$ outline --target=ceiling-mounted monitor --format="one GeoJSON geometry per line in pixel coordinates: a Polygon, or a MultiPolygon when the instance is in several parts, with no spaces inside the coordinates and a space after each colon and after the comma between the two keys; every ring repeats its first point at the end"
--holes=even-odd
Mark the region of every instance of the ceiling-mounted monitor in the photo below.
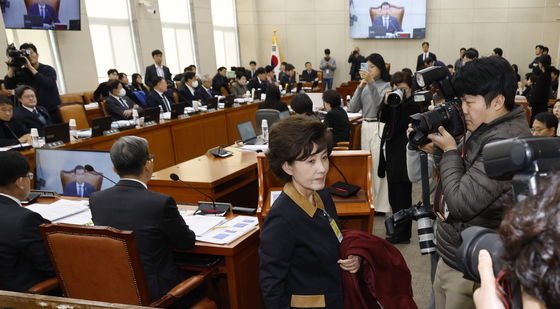
{"type": "Polygon", "coordinates": [[[80,5],[80,0],[5,0],[0,2],[0,7],[6,29],[38,29],[61,30],[81,30],[80,5]]]}

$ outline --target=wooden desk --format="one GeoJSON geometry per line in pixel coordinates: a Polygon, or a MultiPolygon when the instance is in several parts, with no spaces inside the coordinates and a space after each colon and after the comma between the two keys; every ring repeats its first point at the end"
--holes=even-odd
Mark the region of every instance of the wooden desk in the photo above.
{"type": "Polygon", "coordinates": [[[0,308],[35,308],[39,309],[54,308],[66,308],[101,309],[105,309],[109,308],[120,309],[134,309],[151,308],[151,307],[117,304],[102,302],[69,298],[24,293],[12,292],[0,290],[0,308]]]}
{"type": "Polygon", "coordinates": [[[232,203],[237,206],[255,207],[257,196],[256,186],[246,194],[253,194],[253,197],[244,194],[245,201],[237,201],[223,197],[244,188],[257,180],[256,156],[256,152],[245,152],[236,147],[227,147],[226,149],[233,152],[232,156],[225,158],[216,158],[211,155],[203,155],[185,162],[169,167],[154,173],[148,185],[151,190],[172,196],[179,202],[196,203],[199,201],[209,201],[209,199],[197,192],[191,189],[183,183],[174,181],[169,178],[170,173],[175,173],[184,181],[201,191],[213,197],[214,199],[232,203]]]}

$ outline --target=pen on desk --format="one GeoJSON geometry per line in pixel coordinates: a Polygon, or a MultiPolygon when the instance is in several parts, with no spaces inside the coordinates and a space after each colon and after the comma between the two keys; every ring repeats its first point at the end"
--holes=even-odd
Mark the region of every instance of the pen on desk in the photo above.
{"type": "Polygon", "coordinates": [[[229,228],[229,226],[216,226],[218,227],[213,227],[209,229],[211,230],[223,228],[229,228]]]}

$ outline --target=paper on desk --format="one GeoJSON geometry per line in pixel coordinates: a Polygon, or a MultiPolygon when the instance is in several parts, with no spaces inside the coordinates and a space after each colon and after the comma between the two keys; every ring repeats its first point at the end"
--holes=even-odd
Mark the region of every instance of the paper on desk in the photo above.
{"type": "Polygon", "coordinates": [[[84,107],[87,111],[88,110],[99,108],[99,104],[96,102],[91,102],[93,103],[85,104],[84,107]]]}
{"type": "Polygon", "coordinates": [[[349,119],[355,118],[362,117],[362,114],[360,113],[347,113],[349,119]]]}
{"type": "Polygon", "coordinates": [[[92,134],[92,132],[91,128],[89,129],[79,130],[78,133],[78,138],[91,138],[92,134]]]}
{"type": "Polygon", "coordinates": [[[238,216],[210,230],[202,236],[197,235],[196,240],[206,242],[217,244],[226,244],[231,242],[235,240],[249,232],[255,228],[258,224],[258,218],[251,216],[238,216]]]}
{"type": "Polygon", "coordinates": [[[266,152],[268,149],[268,145],[244,145],[241,147],[241,151],[249,151],[249,152],[261,150],[261,151],[266,152]]]}
{"type": "Polygon", "coordinates": [[[224,222],[226,218],[222,217],[212,216],[192,215],[188,215],[181,213],[181,215],[185,221],[185,222],[189,227],[189,229],[193,231],[197,237],[207,232],[212,228],[224,222]]]}
{"type": "Polygon", "coordinates": [[[92,216],[90,209],[89,208],[86,210],[78,213],[64,218],[53,221],[53,223],[63,223],[81,225],[93,225],[92,216]]]}
{"type": "Polygon", "coordinates": [[[170,120],[171,118],[171,112],[164,112],[163,115],[163,119],[166,120],[170,120]]]}
{"type": "Polygon", "coordinates": [[[89,210],[88,204],[88,200],[73,200],[62,199],[50,204],[35,204],[25,207],[28,209],[35,212],[40,214],[44,218],[48,220],[53,222],[87,210],[89,210]]]}

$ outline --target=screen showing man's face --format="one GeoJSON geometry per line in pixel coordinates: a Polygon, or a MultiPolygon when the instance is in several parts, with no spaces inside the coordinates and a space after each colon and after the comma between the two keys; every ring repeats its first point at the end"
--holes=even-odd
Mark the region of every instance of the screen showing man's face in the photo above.
{"type": "Polygon", "coordinates": [[[389,6],[387,5],[383,5],[381,8],[381,12],[383,16],[387,17],[389,14],[389,6]]]}
{"type": "Polygon", "coordinates": [[[76,182],[80,184],[84,182],[85,180],[85,170],[81,169],[77,169],[75,172],[76,180],[76,182]]]}

